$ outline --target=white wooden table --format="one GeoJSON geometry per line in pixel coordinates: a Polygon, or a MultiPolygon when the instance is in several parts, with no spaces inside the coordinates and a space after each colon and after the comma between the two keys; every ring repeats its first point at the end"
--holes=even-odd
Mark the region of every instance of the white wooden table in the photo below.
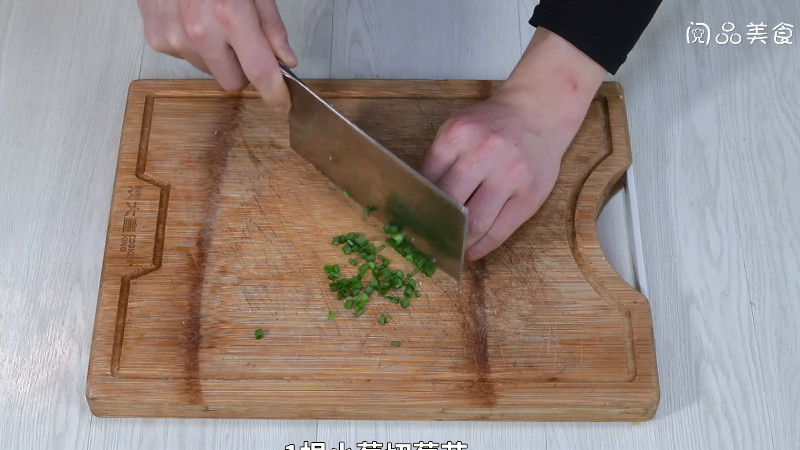
{"type": "MultiPolygon", "coordinates": [[[[1,0],[0,5],[0,409],[0,447],[11,449],[279,449],[306,441],[344,442],[351,447],[364,440],[403,442],[462,440],[472,449],[539,448],[800,449],[800,185],[800,42],[790,45],[765,44],[688,45],[685,33],[690,21],[708,23],[717,34],[723,22],[732,21],[743,36],[749,22],[800,24],[798,0],[774,0],[768,5],[741,0],[666,1],[617,78],[626,90],[644,249],[655,328],[662,398],[656,419],[642,424],[507,423],[97,419],[91,416],[84,397],[86,371],[115,163],[128,82],[138,78],[199,77],[187,64],[153,53],[144,44],[141,21],[133,1],[1,0]]],[[[526,23],[535,0],[286,0],[279,2],[301,64],[298,74],[305,77],[364,78],[505,78],[533,31],[526,23]]]]}

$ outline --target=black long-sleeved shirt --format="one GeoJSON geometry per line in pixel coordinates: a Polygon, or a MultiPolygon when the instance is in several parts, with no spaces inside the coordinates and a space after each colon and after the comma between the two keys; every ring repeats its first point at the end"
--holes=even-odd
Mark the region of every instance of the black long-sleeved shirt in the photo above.
{"type": "Polygon", "coordinates": [[[535,8],[529,23],[537,27],[541,26],[564,38],[599,64],[613,75],[624,62],[652,18],[662,0],[542,0],[535,8]]]}

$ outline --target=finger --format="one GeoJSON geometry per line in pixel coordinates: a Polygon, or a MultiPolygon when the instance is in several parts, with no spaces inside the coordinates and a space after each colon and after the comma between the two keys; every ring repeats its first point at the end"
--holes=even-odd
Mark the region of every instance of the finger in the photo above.
{"type": "Polygon", "coordinates": [[[460,153],[461,147],[464,147],[463,140],[461,136],[468,128],[459,125],[460,122],[458,118],[451,117],[438,129],[435,137],[422,163],[420,170],[421,174],[437,185],[441,179],[453,165],[456,161],[460,153]]]}
{"type": "Polygon", "coordinates": [[[199,47],[200,52],[206,65],[210,70],[211,73],[223,89],[231,91],[242,90],[248,83],[247,78],[234,51],[224,40],[224,37],[215,43],[204,47],[199,47]]]}
{"type": "Polygon", "coordinates": [[[444,175],[452,166],[458,158],[458,153],[453,151],[447,151],[445,143],[437,136],[424,158],[419,172],[435,184],[439,182],[444,175]]]}
{"type": "Polygon", "coordinates": [[[143,19],[145,39],[149,46],[157,52],[168,54],[170,50],[163,31],[164,27],[161,11],[159,7],[161,5],[150,1],[144,0],[138,0],[138,5],[143,19]]]}
{"type": "Polygon", "coordinates": [[[185,33],[180,19],[179,4],[172,2],[157,2],[140,0],[139,4],[145,24],[145,36],[148,43],[157,52],[183,59],[182,55],[193,47],[185,33]]]}
{"type": "Polygon", "coordinates": [[[296,67],[298,60],[289,43],[288,34],[285,27],[276,4],[274,0],[256,0],[256,7],[261,27],[268,40],[275,55],[285,64],[290,67],[296,67]]]}
{"type": "Polygon", "coordinates": [[[463,204],[467,202],[479,186],[484,180],[488,170],[486,165],[480,164],[475,158],[461,157],[452,165],[437,184],[446,192],[463,204]]]}
{"type": "Polygon", "coordinates": [[[531,217],[542,203],[537,201],[534,205],[531,205],[531,200],[525,197],[517,195],[511,198],[505,204],[490,228],[476,243],[469,247],[466,253],[466,260],[471,262],[482,258],[501,245],[526,221],[531,217]]]}
{"type": "Polygon", "coordinates": [[[186,33],[184,27],[180,22],[179,16],[177,15],[169,20],[174,23],[167,32],[166,37],[170,50],[166,53],[177,58],[184,59],[198,69],[206,73],[210,72],[202,57],[193,43],[186,33]]]}
{"type": "Polygon", "coordinates": [[[203,58],[196,50],[191,50],[182,57],[196,68],[204,73],[211,74],[210,70],[206,64],[203,58]]]}
{"type": "Polygon", "coordinates": [[[225,27],[230,42],[237,56],[245,75],[261,95],[265,103],[279,113],[284,113],[288,112],[290,104],[289,92],[273,52],[260,27],[257,13],[253,4],[249,2],[236,2],[226,14],[225,27]]]}
{"type": "Polygon", "coordinates": [[[180,14],[184,32],[191,42],[194,50],[202,59],[202,64],[200,61],[190,60],[192,64],[201,69],[205,67],[207,72],[212,74],[223,89],[230,90],[238,90],[247,85],[247,79],[233,50],[226,40],[224,30],[214,19],[214,13],[209,2],[201,4],[188,0],[183,0],[181,4],[180,14]]]}
{"type": "Polygon", "coordinates": [[[487,233],[494,223],[502,209],[509,199],[511,192],[507,191],[500,183],[487,179],[478,188],[466,204],[469,214],[469,223],[466,247],[468,248],[477,242],[487,233]]]}
{"type": "Polygon", "coordinates": [[[432,144],[428,151],[420,169],[421,174],[436,184],[440,183],[445,174],[449,172],[458,159],[460,155],[475,147],[476,143],[481,142],[485,139],[485,131],[483,126],[475,124],[468,112],[462,111],[452,116],[439,128],[432,144]]]}

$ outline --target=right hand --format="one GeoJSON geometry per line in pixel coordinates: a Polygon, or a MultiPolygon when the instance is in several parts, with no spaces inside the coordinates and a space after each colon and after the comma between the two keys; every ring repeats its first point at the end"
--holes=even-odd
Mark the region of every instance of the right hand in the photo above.
{"type": "Polygon", "coordinates": [[[278,64],[278,59],[291,68],[297,65],[297,59],[289,45],[287,33],[274,0],[138,0],[138,5],[144,20],[146,40],[156,51],[184,59],[200,70],[213,75],[222,88],[228,90],[240,90],[251,82],[267,105],[277,113],[286,114],[290,107],[289,93],[278,64]]]}

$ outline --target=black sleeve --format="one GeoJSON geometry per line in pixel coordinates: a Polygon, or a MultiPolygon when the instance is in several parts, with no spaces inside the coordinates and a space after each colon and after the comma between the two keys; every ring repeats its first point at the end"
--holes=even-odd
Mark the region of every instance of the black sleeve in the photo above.
{"type": "Polygon", "coordinates": [[[611,73],[614,74],[624,62],[655,13],[662,0],[542,0],[535,8],[529,23],[537,27],[541,26],[555,33],[571,43],[611,73]]]}

